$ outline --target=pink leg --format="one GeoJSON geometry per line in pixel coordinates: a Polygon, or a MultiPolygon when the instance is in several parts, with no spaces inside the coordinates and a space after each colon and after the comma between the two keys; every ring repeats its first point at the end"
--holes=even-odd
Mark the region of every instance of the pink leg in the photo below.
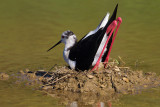
{"type": "Polygon", "coordinates": [[[107,107],[112,107],[112,105],[111,101],[108,101],[107,103],[107,107]]]}
{"type": "Polygon", "coordinates": [[[106,33],[110,32],[110,35],[109,35],[105,44],[99,57],[95,65],[91,71],[95,70],[97,68],[98,71],[98,68],[100,61],[105,49],[112,34],[117,25],[117,21],[116,20],[112,22],[109,26],[106,31],[106,33]]]}
{"type": "Polygon", "coordinates": [[[109,57],[112,47],[113,44],[117,33],[121,23],[122,23],[122,20],[119,16],[116,21],[119,22],[117,28],[113,37],[112,42],[110,48],[108,52],[108,54],[104,62],[105,66],[105,68],[106,68],[109,58],[109,57]]]}

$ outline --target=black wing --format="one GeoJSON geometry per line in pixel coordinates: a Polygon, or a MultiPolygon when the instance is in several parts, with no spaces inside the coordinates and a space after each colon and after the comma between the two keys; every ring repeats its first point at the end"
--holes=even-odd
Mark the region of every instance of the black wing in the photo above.
{"type": "Polygon", "coordinates": [[[85,70],[89,69],[89,68],[91,65],[94,59],[94,57],[100,44],[103,37],[102,33],[101,35],[102,30],[101,28],[98,32],[90,36],[83,40],[78,42],[70,51],[69,58],[72,60],[76,61],[76,68],[81,70],[85,70]]]}
{"type": "MultiPolygon", "coordinates": [[[[107,57],[112,41],[113,35],[112,33],[110,40],[109,39],[106,49],[107,47],[107,50],[104,54],[102,58],[102,62],[104,62],[106,57],[107,57]]],[[[107,28],[116,18],[117,11],[118,5],[119,4],[117,4],[112,15],[107,24],[106,28],[107,30],[107,28]]],[[[109,34],[108,33],[108,35],[109,35],[109,34]]]]}
{"type": "MultiPolygon", "coordinates": [[[[70,52],[69,57],[71,60],[76,61],[76,69],[81,70],[88,70],[92,64],[93,61],[96,53],[101,42],[105,34],[107,27],[111,24],[114,19],[115,21],[117,9],[118,5],[117,5],[113,13],[113,14],[104,28],[99,29],[96,33],[91,35],[88,37],[84,39],[83,40],[84,36],[75,46],[71,48],[70,52]]],[[[106,52],[105,55],[107,54],[106,52]]]]}

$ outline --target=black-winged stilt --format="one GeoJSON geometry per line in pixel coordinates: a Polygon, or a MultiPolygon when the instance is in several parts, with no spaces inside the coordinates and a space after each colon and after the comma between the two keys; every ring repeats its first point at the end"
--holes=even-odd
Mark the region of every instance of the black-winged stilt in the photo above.
{"type": "Polygon", "coordinates": [[[73,32],[69,30],[62,33],[61,38],[62,39],[48,50],[48,51],[55,47],[56,46],[61,43],[65,43],[65,47],[63,53],[64,60],[68,63],[71,69],[82,70],[87,70],[92,66],[94,66],[92,70],[98,69],[99,63],[103,61],[106,67],[106,63],[107,64],[112,46],[118,30],[122,21],[122,20],[119,16],[116,20],[116,16],[118,5],[118,3],[112,15],[109,20],[109,13],[105,16],[101,22],[95,30],[91,31],[86,35],[79,41],[77,42],[76,36],[73,32]],[[113,31],[115,30],[114,37],[113,35],[113,31]],[[117,24],[118,22],[118,26],[117,24]],[[117,28],[115,27],[117,26],[117,28]],[[116,31],[115,29],[116,28],[116,31]]]}

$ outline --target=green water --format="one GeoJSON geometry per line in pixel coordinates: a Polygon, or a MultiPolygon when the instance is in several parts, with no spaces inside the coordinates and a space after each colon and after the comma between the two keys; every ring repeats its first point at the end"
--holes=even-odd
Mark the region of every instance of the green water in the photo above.
{"type": "MultiPolygon", "coordinates": [[[[116,4],[119,3],[118,16],[121,16],[123,20],[117,36],[111,53],[111,57],[117,59],[120,55],[127,64],[126,66],[130,66],[134,69],[140,69],[146,72],[148,71],[155,72],[159,75],[160,63],[160,41],[160,29],[160,15],[159,13],[160,9],[159,5],[160,1],[158,0],[150,1],[152,0],[120,0],[122,1],[114,0],[115,1],[107,0],[60,0],[0,0],[0,72],[15,73],[21,69],[29,68],[29,69],[33,70],[42,68],[47,70],[55,64],[62,65],[66,64],[62,57],[63,45],[60,46],[48,53],[45,51],[49,48],[60,39],[60,36],[63,31],[70,29],[77,35],[78,39],[82,37],[91,30],[95,29],[103,17],[109,10],[111,14],[116,4]]],[[[12,87],[2,86],[6,85],[2,82],[0,82],[1,87],[0,94],[4,94],[0,98],[1,103],[4,107],[11,106],[15,107],[20,106],[27,106],[28,102],[29,101],[25,99],[30,99],[28,107],[42,105],[46,103],[51,106],[56,105],[51,102],[51,98],[46,97],[41,95],[41,93],[33,94],[37,93],[32,90],[22,88],[20,92],[16,92],[16,87],[13,85],[12,87]],[[42,98],[48,99],[50,100],[41,101],[42,98]],[[21,100],[21,105],[15,105],[21,100]],[[9,102],[6,100],[9,99],[9,102]]],[[[142,101],[144,98],[149,97],[147,100],[151,106],[156,107],[160,104],[158,101],[160,98],[160,94],[156,94],[160,92],[160,89],[152,90],[152,94],[145,91],[143,94],[133,96],[131,95],[125,96],[119,101],[124,104],[118,106],[123,106],[132,107],[135,103],[139,104],[139,107],[145,106],[146,102],[142,101]]]]}
{"type": "Polygon", "coordinates": [[[0,89],[0,95],[1,93],[0,100],[0,106],[3,107],[49,107],[53,105],[55,107],[62,107],[61,105],[57,103],[58,101],[54,98],[48,96],[43,93],[39,92],[38,92],[34,90],[30,87],[31,88],[26,88],[25,86],[21,85],[16,85],[16,88],[15,85],[10,85],[13,83],[9,82],[0,81],[1,86],[0,89]]]}

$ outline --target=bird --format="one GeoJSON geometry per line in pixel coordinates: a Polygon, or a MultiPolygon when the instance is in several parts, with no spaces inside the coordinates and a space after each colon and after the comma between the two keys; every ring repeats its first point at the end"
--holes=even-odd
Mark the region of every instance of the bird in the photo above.
{"type": "Polygon", "coordinates": [[[91,67],[92,69],[91,71],[98,69],[100,62],[103,62],[105,67],[106,67],[108,62],[111,49],[115,38],[121,23],[122,23],[122,18],[120,17],[116,18],[118,3],[115,8],[111,17],[109,19],[110,13],[107,13],[98,26],[95,30],[91,31],[83,37],[78,42],[76,36],[72,31],[68,30],[63,32],[61,36],[61,40],[47,50],[47,52],[49,51],[61,43],[64,43],[65,45],[63,52],[63,55],[64,59],[68,64],[71,69],[74,69],[78,71],[80,70],[82,71],[89,70],[91,67]],[[115,29],[115,34],[114,32],[115,29]]]}

